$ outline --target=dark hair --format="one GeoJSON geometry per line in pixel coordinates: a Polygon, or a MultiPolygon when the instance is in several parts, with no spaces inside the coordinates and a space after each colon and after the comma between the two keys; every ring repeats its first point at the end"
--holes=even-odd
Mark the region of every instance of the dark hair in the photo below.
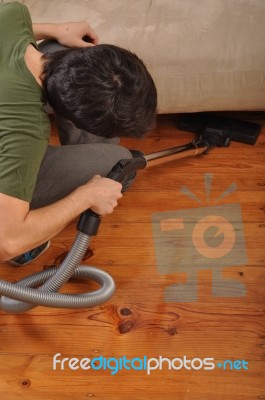
{"type": "Polygon", "coordinates": [[[92,47],[79,49],[69,49],[44,55],[45,60],[43,75],[43,84],[47,99],[56,112],[65,118],[72,121],[78,128],[86,130],[99,136],[109,137],[118,136],[129,136],[140,137],[154,126],[157,103],[157,94],[153,80],[142,61],[132,52],[113,45],[100,44],[92,47]]]}

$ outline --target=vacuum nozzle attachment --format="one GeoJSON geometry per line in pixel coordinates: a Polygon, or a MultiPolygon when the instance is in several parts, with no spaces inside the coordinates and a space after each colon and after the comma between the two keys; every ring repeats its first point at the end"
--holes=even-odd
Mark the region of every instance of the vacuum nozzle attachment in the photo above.
{"type": "Polygon", "coordinates": [[[254,145],[256,142],[261,130],[261,125],[253,122],[244,121],[203,113],[195,113],[183,115],[177,125],[179,129],[196,133],[200,135],[200,139],[208,141],[210,145],[221,147],[227,147],[231,141],[235,141],[247,144],[254,145]]]}

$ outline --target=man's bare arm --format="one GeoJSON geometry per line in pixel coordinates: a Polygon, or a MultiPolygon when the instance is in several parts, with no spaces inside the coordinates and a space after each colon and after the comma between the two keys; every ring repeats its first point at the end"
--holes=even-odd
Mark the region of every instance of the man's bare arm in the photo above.
{"type": "Polygon", "coordinates": [[[67,22],[65,23],[39,23],[33,24],[33,32],[36,40],[49,39],[55,39],[61,44],[68,47],[87,47],[92,46],[98,44],[98,37],[95,31],[85,22],[67,22]],[[89,42],[84,40],[84,38],[89,38],[89,42]]]}
{"type": "Polygon", "coordinates": [[[37,246],[52,238],[61,231],[74,219],[88,208],[91,208],[100,215],[104,215],[112,212],[117,205],[117,200],[122,197],[121,190],[121,184],[106,178],[96,176],[86,184],[78,188],[63,199],[51,205],[35,210],[29,210],[29,204],[25,201],[0,193],[0,207],[1,213],[0,236],[0,261],[8,260],[37,246]]]}

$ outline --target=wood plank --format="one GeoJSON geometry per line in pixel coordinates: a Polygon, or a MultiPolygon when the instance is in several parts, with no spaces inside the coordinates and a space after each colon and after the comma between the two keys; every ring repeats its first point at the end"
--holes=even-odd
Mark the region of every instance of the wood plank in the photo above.
{"type": "MultiPolygon", "coordinates": [[[[93,238],[84,264],[94,265],[110,273],[116,281],[116,291],[112,299],[103,305],[87,309],[74,310],[52,309],[38,307],[22,315],[12,315],[1,312],[0,335],[0,396],[6,400],[23,399],[86,399],[90,398],[124,400],[146,399],[225,400],[265,400],[264,372],[265,326],[265,252],[264,248],[265,226],[265,128],[254,147],[233,142],[228,149],[214,149],[210,154],[173,162],[140,171],[134,184],[124,196],[114,213],[103,218],[98,236],[93,238]],[[179,266],[178,252],[184,248],[180,241],[176,243],[176,267],[173,273],[160,273],[157,259],[152,227],[152,217],[157,213],[171,212],[192,214],[219,205],[225,210],[232,204],[239,204],[242,214],[241,228],[245,239],[247,262],[240,265],[227,265],[221,269],[222,275],[216,275],[217,269],[191,266],[196,273],[196,285],[197,299],[193,301],[166,301],[164,294],[166,288],[171,285],[186,285],[186,292],[192,291],[194,285],[187,280],[189,270],[179,266]],[[122,370],[111,376],[111,370],[72,370],[68,367],[63,370],[53,370],[53,356],[58,353],[67,358],[124,357],[167,357],[171,360],[175,358],[214,358],[215,364],[231,360],[247,360],[248,370],[226,370],[217,367],[213,370],[168,369],[165,360],[163,370],[153,370],[148,376],[146,371],[122,370]],[[245,294],[237,297],[214,297],[212,291],[213,282],[220,286],[228,280],[241,283],[246,289],[245,294]],[[212,174],[211,192],[208,201],[205,186],[205,174],[212,174]],[[200,202],[186,196],[180,189],[185,185],[194,193],[200,202]],[[233,183],[237,184],[233,192],[216,202],[219,197],[233,183]]],[[[1,262],[1,279],[15,281],[29,274],[50,266],[60,264],[71,245],[76,234],[76,221],[73,222],[53,240],[51,248],[32,264],[22,268],[17,268],[1,262]]],[[[133,139],[123,139],[122,143],[130,148],[136,147],[148,152],[186,143],[193,139],[193,134],[176,130],[176,116],[159,116],[158,127],[145,138],[137,141],[133,139]]],[[[94,290],[97,286],[94,282],[75,281],[66,285],[63,290],[71,293],[94,290]]],[[[235,117],[265,123],[264,113],[235,114],[235,117]]],[[[230,223],[240,222],[236,212],[229,212],[230,223]]],[[[53,127],[52,143],[59,143],[53,127]]],[[[189,233],[185,235],[181,239],[189,240],[189,233]]],[[[171,241],[175,240],[172,233],[171,241]]]]}

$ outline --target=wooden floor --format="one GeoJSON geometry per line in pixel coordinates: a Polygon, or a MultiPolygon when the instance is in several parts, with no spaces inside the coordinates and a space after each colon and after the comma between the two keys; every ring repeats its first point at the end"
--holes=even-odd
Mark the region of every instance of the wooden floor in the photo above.
{"type": "MultiPolygon", "coordinates": [[[[189,158],[140,171],[133,186],[124,196],[114,213],[104,218],[98,235],[91,243],[91,256],[86,262],[110,273],[116,281],[117,289],[112,299],[102,306],[74,311],[39,307],[23,315],[8,315],[1,311],[0,346],[0,396],[4,400],[55,399],[140,400],[144,399],[195,400],[265,400],[265,295],[264,291],[265,275],[265,127],[255,147],[233,142],[229,148],[215,149],[208,155],[189,158]],[[246,250],[234,257],[234,263],[219,267],[219,276],[211,265],[206,268],[194,254],[194,247],[187,232],[175,239],[167,225],[160,225],[162,243],[156,242],[152,232],[154,215],[162,220],[183,214],[192,216],[195,211],[204,215],[205,207],[217,206],[214,201],[235,182],[237,189],[217,203],[225,213],[233,203],[242,209],[242,221],[246,250]],[[53,356],[61,352],[61,358],[127,357],[127,359],[168,357],[171,361],[176,358],[199,359],[212,358],[215,366],[213,370],[199,369],[200,360],[193,361],[193,369],[168,369],[169,363],[164,360],[162,369],[152,370],[149,376],[146,370],[122,370],[113,375],[110,370],[72,370],[66,365],[64,370],[53,370],[53,356]],[[229,297],[225,293],[213,296],[213,286],[227,289],[226,279],[241,284],[229,297]],[[164,266],[155,256],[170,232],[164,266]],[[205,185],[205,174],[213,174],[208,204],[205,185]],[[180,191],[185,184],[202,202],[197,202],[180,191]],[[173,298],[183,287],[183,299],[170,298],[166,288],[173,284],[173,298]],[[172,273],[164,269],[173,252],[175,258],[172,273]],[[236,259],[243,260],[246,255],[247,259],[242,265],[236,265],[236,259]],[[186,255],[187,268],[183,264],[184,250],[188,248],[186,255]],[[192,300],[188,297],[193,293],[198,296],[192,300]],[[225,360],[240,361],[234,365],[225,360]],[[192,272],[193,280],[187,279],[192,272]]],[[[75,236],[76,220],[53,240],[50,249],[32,265],[22,268],[15,268],[5,263],[1,263],[1,278],[13,282],[24,276],[60,262],[68,251],[75,236]]],[[[122,142],[126,147],[141,149],[146,153],[189,142],[194,138],[191,133],[178,131],[175,126],[176,116],[161,116],[156,130],[142,140],[127,139],[122,142]]],[[[243,115],[244,119],[265,123],[265,113],[243,115]]],[[[75,283],[64,288],[69,291],[84,291],[87,285],[75,283]]],[[[173,365],[177,368],[182,362],[176,359],[173,365]]],[[[140,366],[140,360],[135,360],[135,367],[140,366]]],[[[242,114],[235,115],[242,119],[242,114]]]]}

